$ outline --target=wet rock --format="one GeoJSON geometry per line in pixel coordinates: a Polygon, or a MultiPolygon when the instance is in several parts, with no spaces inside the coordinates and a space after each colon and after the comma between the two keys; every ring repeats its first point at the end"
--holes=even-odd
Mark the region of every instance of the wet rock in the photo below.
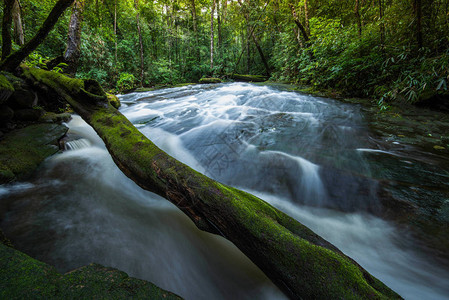
{"type": "Polygon", "coordinates": [[[36,105],[38,100],[37,96],[27,83],[21,79],[19,79],[13,82],[14,88],[14,92],[9,99],[8,102],[11,107],[15,109],[22,109],[31,108],[36,105]]]}
{"type": "Polygon", "coordinates": [[[13,85],[12,85],[4,74],[0,74],[0,104],[5,103],[8,99],[13,93],[14,92],[14,88],[13,85]]]}
{"type": "Polygon", "coordinates": [[[14,118],[19,121],[36,121],[40,119],[40,118],[44,113],[45,112],[41,109],[35,109],[29,108],[31,109],[20,109],[15,111],[14,114],[14,118]]]}
{"type": "Polygon", "coordinates": [[[12,120],[14,116],[14,112],[9,106],[5,105],[0,105],[0,127],[1,127],[5,126],[8,122],[12,120]]]}
{"type": "Polygon", "coordinates": [[[23,179],[32,174],[43,160],[59,151],[58,140],[69,130],[66,126],[55,124],[37,124],[28,126],[24,128],[16,130],[5,135],[4,139],[0,143],[0,184],[7,183],[19,179],[23,179]]]}
{"type": "Polygon", "coordinates": [[[71,114],[69,113],[61,113],[59,114],[51,112],[46,112],[40,117],[39,121],[45,122],[48,123],[60,123],[69,121],[71,118],[71,114]]]}

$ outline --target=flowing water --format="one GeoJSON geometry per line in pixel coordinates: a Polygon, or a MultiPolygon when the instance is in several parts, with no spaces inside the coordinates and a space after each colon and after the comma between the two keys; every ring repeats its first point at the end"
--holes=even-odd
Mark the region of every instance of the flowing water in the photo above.
{"type": "MultiPolygon", "coordinates": [[[[418,250],[412,237],[388,222],[373,216],[379,212],[378,186],[365,153],[380,150],[373,147],[372,137],[359,106],[250,84],[233,83],[213,85],[200,85],[129,94],[120,97],[123,105],[121,111],[142,132],[166,152],[197,170],[215,179],[251,192],[292,216],[331,242],[404,297],[408,299],[449,299],[449,270],[418,250]]],[[[55,266],[62,273],[92,262],[118,268],[133,276],[151,281],[188,299],[284,299],[283,294],[233,245],[222,238],[197,230],[188,218],[167,201],[156,195],[141,189],[118,170],[99,138],[91,128],[76,115],[69,124],[70,133],[83,139],[65,144],[68,150],[49,159],[31,181],[0,187],[0,198],[11,206],[2,223],[5,232],[20,250],[55,266]]]]}

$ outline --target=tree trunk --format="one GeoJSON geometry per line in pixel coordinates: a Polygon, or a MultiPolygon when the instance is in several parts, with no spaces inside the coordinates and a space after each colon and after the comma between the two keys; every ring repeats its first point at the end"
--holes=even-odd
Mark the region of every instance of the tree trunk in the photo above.
{"type": "Polygon", "coordinates": [[[221,21],[222,23],[221,17],[220,4],[220,0],[217,0],[217,17],[218,35],[218,48],[219,56],[221,55],[222,39],[222,26],[221,21]]]}
{"type": "Polygon", "coordinates": [[[10,55],[0,63],[0,70],[8,71],[13,72],[26,57],[39,46],[48,34],[51,31],[61,15],[73,2],[75,0],[59,0],[55,5],[40,29],[39,30],[34,37],[17,51],[10,55]]]}
{"type": "Polygon", "coordinates": [[[69,24],[67,44],[66,50],[64,54],[64,60],[68,65],[65,71],[70,75],[75,76],[78,66],[81,53],[81,36],[83,17],[83,13],[85,2],[85,0],[75,0],[72,8],[72,12],[69,24]]]}
{"type": "Polygon", "coordinates": [[[214,59],[214,22],[215,4],[215,0],[212,1],[211,16],[211,24],[210,43],[210,68],[212,73],[213,73],[214,59]]]}
{"type": "Polygon", "coordinates": [[[14,3],[12,10],[12,15],[14,27],[14,40],[16,44],[20,46],[24,45],[24,35],[21,16],[21,6],[19,0],[15,0],[14,3]]]}
{"type": "Polygon", "coordinates": [[[193,21],[193,25],[195,44],[195,49],[197,61],[199,64],[200,60],[200,51],[198,38],[197,19],[196,9],[195,0],[191,0],[191,12],[193,21]]]}
{"type": "Polygon", "coordinates": [[[268,63],[268,62],[265,57],[263,53],[262,49],[259,44],[255,36],[254,32],[253,31],[251,35],[253,40],[253,41],[264,65],[266,72],[266,74],[269,78],[270,76],[270,69],[268,63]]]}
{"type": "Polygon", "coordinates": [[[96,81],[87,80],[70,79],[61,74],[33,68],[23,72],[29,80],[54,91],[64,98],[81,117],[92,126],[104,142],[115,163],[125,174],[143,188],[165,197],[187,215],[199,229],[220,235],[231,241],[246,255],[282,290],[292,299],[342,299],[357,298],[364,299],[401,298],[397,294],[371,275],[353,260],[345,255],[334,246],[292,218],[260,199],[250,194],[212,180],[171,157],[161,150],[141,133],[118,111],[108,104],[106,95],[96,81]]]}
{"type": "Polygon", "coordinates": [[[3,12],[2,33],[2,60],[3,60],[8,56],[10,55],[12,46],[11,35],[12,13],[13,8],[15,0],[4,0],[5,6],[3,12]]]}
{"type": "Polygon", "coordinates": [[[139,14],[138,0],[134,0],[135,8],[137,12],[136,14],[136,18],[138,33],[139,37],[140,53],[140,70],[140,86],[143,86],[144,76],[144,51],[142,37],[141,29],[140,25],[139,14]]]}
{"type": "Polygon", "coordinates": [[[310,36],[309,17],[310,19],[308,5],[308,0],[304,0],[304,7],[305,23],[305,28],[308,36],[310,36]]]}
{"type": "Polygon", "coordinates": [[[114,61],[115,67],[117,67],[118,53],[118,48],[117,25],[117,0],[115,0],[114,3],[114,17],[113,21],[114,31],[115,42],[114,55],[115,63],[114,61]]]}
{"type": "Polygon", "coordinates": [[[291,3],[289,3],[289,4],[294,21],[301,33],[306,43],[309,41],[309,36],[306,29],[303,25],[299,20],[297,16],[296,10],[293,4],[291,3]]]}
{"type": "Polygon", "coordinates": [[[251,49],[250,44],[251,32],[251,28],[249,24],[249,19],[247,16],[246,23],[247,23],[246,30],[246,48],[245,46],[246,52],[246,73],[248,74],[250,73],[251,59],[251,49]]]}
{"type": "Polygon", "coordinates": [[[249,74],[249,39],[251,38],[253,41],[260,56],[265,68],[267,77],[268,76],[270,76],[270,71],[268,63],[266,59],[254,33],[254,28],[250,29],[250,15],[249,11],[244,5],[241,0],[238,0],[239,3],[245,15],[245,16],[247,23],[247,45],[248,49],[247,74],[249,74]]]}

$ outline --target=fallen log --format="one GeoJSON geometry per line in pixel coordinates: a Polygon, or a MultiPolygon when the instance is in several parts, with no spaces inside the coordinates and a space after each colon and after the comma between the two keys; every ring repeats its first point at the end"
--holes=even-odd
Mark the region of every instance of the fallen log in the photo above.
{"type": "Polygon", "coordinates": [[[91,125],[102,139],[116,164],[125,174],[143,188],[166,198],[189,216],[199,229],[220,235],[231,241],[263,271],[272,281],[292,299],[312,298],[317,299],[401,299],[398,295],[331,244],[297,221],[253,195],[215,181],[205,176],[176,160],[161,150],[140,132],[117,110],[109,104],[105,93],[95,81],[72,79],[59,74],[38,69],[28,69],[23,67],[23,76],[43,88],[52,90],[65,99],[84,120],[91,125]]]}

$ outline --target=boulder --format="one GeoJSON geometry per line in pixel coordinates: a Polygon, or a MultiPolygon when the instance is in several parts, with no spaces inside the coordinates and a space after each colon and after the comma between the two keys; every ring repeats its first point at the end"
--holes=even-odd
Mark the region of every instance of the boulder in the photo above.
{"type": "Polygon", "coordinates": [[[66,112],[67,113],[61,113],[59,114],[51,112],[46,112],[40,117],[39,121],[47,123],[60,123],[69,121],[71,118],[71,114],[66,112]]]}
{"type": "Polygon", "coordinates": [[[38,124],[28,126],[19,130],[15,130],[5,135],[2,141],[0,141],[0,184],[7,183],[19,179],[23,179],[32,174],[43,160],[59,151],[58,140],[65,135],[68,129],[66,126],[55,124],[38,124]]]}
{"type": "Polygon", "coordinates": [[[14,88],[12,84],[9,81],[4,74],[0,74],[0,104],[5,103],[13,93],[14,92],[14,88]]]}
{"type": "Polygon", "coordinates": [[[14,112],[9,106],[5,105],[0,105],[0,127],[1,127],[5,126],[8,122],[12,120],[14,116],[14,112]]]}
{"type": "Polygon", "coordinates": [[[19,121],[28,121],[33,122],[39,120],[40,118],[44,113],[45,112],[41,109],[37,108],[30,108],[26,109],[20,109],[15,111],[14,114],[14,118],[19,121]]]}

